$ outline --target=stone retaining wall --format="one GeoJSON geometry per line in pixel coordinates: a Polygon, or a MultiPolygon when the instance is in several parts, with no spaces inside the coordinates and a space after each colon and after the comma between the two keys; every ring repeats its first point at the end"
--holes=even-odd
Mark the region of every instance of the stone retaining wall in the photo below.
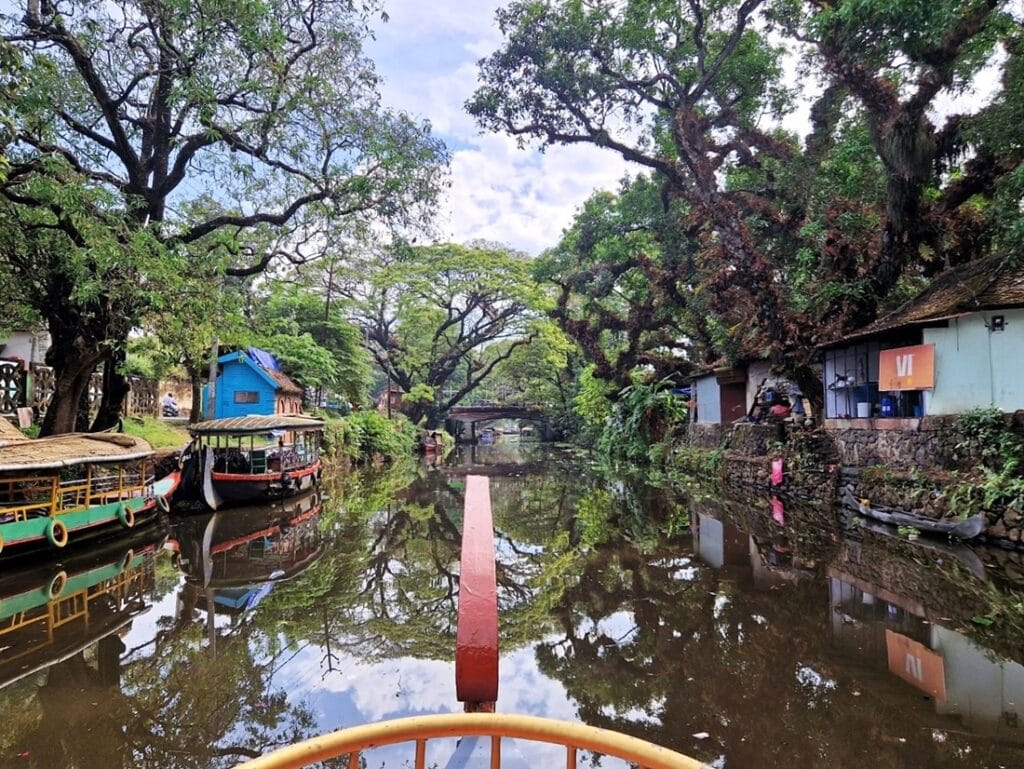
{"type": "MultiPolygon", "coordinates": [[[[956,446],[964,441],[964,436],[957,427],[958,417],[951,415],[905,420],[886,419],[852,420],[826,420],[826,430],[834,440],[839,451],[839,461],[843,466],[858,467],[881,465],[903,469],[953,469],[975,465],[978,458],[963,454],[956,446]]],[[[1018,432],[1024,432],[1024,411],[1005,415],[1007,426],[1018,432]]]]}
{"type": "Polygon", "coordinates": [[[691,423],[686,425],[682,438],[684,442],[696,448],[713,450],[721,448],[725,445],[732,425],[724,424],[700,423],[691,423]]]}

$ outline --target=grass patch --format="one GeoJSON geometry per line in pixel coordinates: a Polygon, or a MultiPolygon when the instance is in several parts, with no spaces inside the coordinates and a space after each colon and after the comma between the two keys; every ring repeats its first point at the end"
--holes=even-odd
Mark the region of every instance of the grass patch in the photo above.
{"type": "Polygon", "coordinates": [[[160,420],[154,417],[143,417],[140,421],[133,418],[124,420],[124,432],[129,435],[142,438],[148,442],[154,449],[181,448],[189,441],[190,437],[187,431],[183,427],[160,420]]]}

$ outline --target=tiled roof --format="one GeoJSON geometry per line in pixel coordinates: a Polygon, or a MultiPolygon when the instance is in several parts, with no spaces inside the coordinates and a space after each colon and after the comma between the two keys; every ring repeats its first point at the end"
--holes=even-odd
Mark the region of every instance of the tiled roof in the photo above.
{"type": "Polygon", "coordinates": [[[264,369],[265,373],[271,377],[277,385],[278,389],[286,393],[303,394],[303,389],[294,382],[286,375],[282,372],[273,370],[264,369]]]}
{"type": "Polygon", "coordinates": [[[1019,260],[1012,261],[1003,254],[989,257],[943,272],[923,291],[901,307],[859,330],[827,344],[826,346],[874,335],[902,327],[926,323],[982,310],[1024,306],[1024,264],[1019,260]]]}

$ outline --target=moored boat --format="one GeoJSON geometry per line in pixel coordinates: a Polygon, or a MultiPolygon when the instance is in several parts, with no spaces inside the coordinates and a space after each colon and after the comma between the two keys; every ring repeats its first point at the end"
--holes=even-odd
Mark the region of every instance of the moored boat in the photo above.
{"type": "Polygon", "coordinates": [[[983,533],[986,527],[985,516],[979,513],[964,519],[942,520],[896,510],[886,510],[871,506],[868,501],[855,498],[851,493],[845,491],[840,498],[840,502],[848,511],[891,526],[911,528],[926,533],[943,535],[963,540],[973,539],[983,533]]]}
{"type": "Polygon", "coordinates": [[[23,553],[37,546],[59,549],[84,539],[83,534],[97,534],[111,528],[132,529],[142,517],[169,509],[169,500],[178,486],[180,474],[176,471],[160,479],[155,478],[154,451],[147,442],[137,437],[112,433],[62,435],[39,439],[13,438],[0,441],[0,552],[7,556],[23,553]]]}
{"type": "Polygon", "coordinates": [[[199,495],[211,509],[217,510],[227,506],[279,499],[310,490],[317,485],[321,471],[320,450],[324,423],[320,420],[297,415],[252,416],[213,419],[192,425],[189,430],[194,439],[182,455],[182,467],[191,466],[190,474],[199,484],[199,495]]]}

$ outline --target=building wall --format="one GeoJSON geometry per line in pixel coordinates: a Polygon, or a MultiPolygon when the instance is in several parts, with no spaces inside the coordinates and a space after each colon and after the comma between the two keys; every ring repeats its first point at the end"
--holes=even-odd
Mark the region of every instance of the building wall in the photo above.
{"type": "Polygon", "coordinates": [[[950,320],[947,328],[930,328],[924,330],[923,342],[935,344],[935,390],[925,395],[925,414],[956,414],[974,408],[993,405],[1007,413],[1024,408],[1024,334],[1024,310],[1018,309],[973,314],[950,320]],[[993,315],[1004,315],[1006,325],[1004,332],[990,332],[987,327],[993,315]]]}
{"type": "Polygon", "coordinates": [[[43,363],[45,355],[51,344],[49,333],[44,331],[35,334],[25,331],[13,332],[7,339],[0,338],[3,347],[0,358],[5,359],[19,359],[35,363],[43,363]]]}
{"type": "Polygon", "coordinates": [[[713,374],[696,378],[694,385],[697,401],[697,423],[721,423],[721,410],[720,391],[718,381],[713,374]]]}
{"type": "Polygon", "coordinates": [[[280,414],[299,414],[302,410],[302,397],[300,394],[277,392],[276,399],[275,413],[280,414]]]}
{"type": "MultiPolygon", "coordinates": [[[[276,389],[254,370],[244,362],[224,362],[222,366],[222,372],[217,380],[217,399],[214,417],[219,418],[253,415],[274,415],[276,406],[276,389]],[[258,401],[254,403],[235,403],[235,394],[242,391],[257,393],[258,401]]],[[[204,398],[209,396],[204,391],[204,398]]]]}

